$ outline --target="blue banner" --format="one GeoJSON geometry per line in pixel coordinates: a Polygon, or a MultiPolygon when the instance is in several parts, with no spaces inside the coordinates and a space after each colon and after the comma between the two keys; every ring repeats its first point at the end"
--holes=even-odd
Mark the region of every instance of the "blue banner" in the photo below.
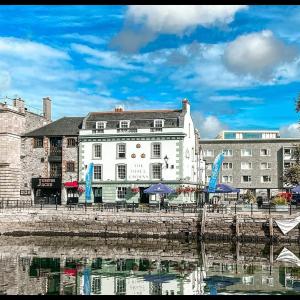
{"type": "Polygon", "coordinates": [[[91,191],[92,187],[91,186],[93,175],[93,168],[94,164],[92,163],[90,163],[88,169],[87,173],[86,174],[86,187],[85,194],[86,202],[88,201],[86,200],[91,200],[91,191]]]}
{"type": "Polygon", "coordinates": [[[86,295],[90,295],[91,291],[91,284],[90,280],[91,270],[88,268],[86,266],[83,272],[83,294],[86,295]]]}
{"type": "Polygon", "coordinates": [[[208,191],[209,192],[215,192],[215,191],[217,184],[219,173],[222,163],[224,159],[224,157],[223,153],[219,153],[215,159],[212,169],[211,177],[209,182],[208,191]]]}

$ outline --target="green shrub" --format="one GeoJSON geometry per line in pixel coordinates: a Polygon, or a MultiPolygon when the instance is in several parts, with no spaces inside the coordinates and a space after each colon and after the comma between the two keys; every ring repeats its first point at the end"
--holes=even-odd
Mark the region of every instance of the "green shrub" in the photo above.
{"type": "Polygon", "coordinates": [[[287,202],[286,198],[285,198],[281,196],[276,196],[272,202],[272,204],[277,205],[286,205],[287,203],[287,202]]]}

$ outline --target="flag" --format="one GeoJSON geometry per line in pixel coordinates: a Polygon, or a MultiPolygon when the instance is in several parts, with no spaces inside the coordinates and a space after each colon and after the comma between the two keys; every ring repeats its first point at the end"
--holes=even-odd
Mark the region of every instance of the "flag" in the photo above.
{"type": "Polygon", "coordinates": [[[219,153],[215,159],[212,169],[211,177],[209,182],[208,191],[209,192],[215,192],[216,187],[218,179],[219,173],[222,163],[224,159],[224,155],[225,154],[221,153],[220,154],[219,153]]]}
{"type": "Polygon", "coordinates": [[[86,201],[89,200],[91,200],[91,184],[93,176],[93,168],[94,164],[90,162],[88,170],[86,174],[86,186],[85,195],[86,201]]]}

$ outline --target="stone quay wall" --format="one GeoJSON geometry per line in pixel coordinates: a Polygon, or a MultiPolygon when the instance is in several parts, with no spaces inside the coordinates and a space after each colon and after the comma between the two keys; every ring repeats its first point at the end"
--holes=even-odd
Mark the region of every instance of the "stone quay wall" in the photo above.
{"type": "Polygon", "coordinates": [[[0,233],[3,235],[13,235],[17,236],[28,235],[53,235],[86,236],[119,237],[124,237],[128,238],[137,237],[143,238],[150,237],[154,238],[185,239],[187,236],[195,240],[199,231],[200,231],[198,214],[190,213],[174,213],[170,214],[158,213],[122,212],[115,213],[113,212],[105,212],[90,210],[76,210],[68,211],[65,207],[64,209],[52,210],[42,209],[44,210],[34,209],[21,211],[17,211],[12,209],[4,210],[0,213],[0,233]]]}
{"type": "Polygon", "coordinates": [[[274,214],[270,215],[262,213],[256,213],[251,216],[250,213],[240,214],[223,214],[202,212],[198,213],[167,212],[126,212],[122,211],[114,212],[110,212],[91,209],[68,210],[66,207],[58,207],[58,210],[45,208],[41,210],[37,207],[24,210],[10,209],[4,209],[0,210],[0,235],[24,236],[28,235],[51,236],[89,236],[108,237],[168,239],[185,240],[219,241],[256,242],[289,242],[300,243],[300,226],[298,225],[291,230],[288,234],[284,236],[276,224],[275,220],[293,219],[300,215],[300,212],[291,216],[287,214],[274,214]]]}

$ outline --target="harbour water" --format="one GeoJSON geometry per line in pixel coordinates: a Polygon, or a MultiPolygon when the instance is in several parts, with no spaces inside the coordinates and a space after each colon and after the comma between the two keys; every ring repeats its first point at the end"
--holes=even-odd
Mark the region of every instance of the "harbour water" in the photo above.
{"type": "Polygon", "coordinates": [[[0,294],[19,294],[24,295],[35,294],[74,295],[78,294],[89,295],[181,295],[248,294],[300,294],[300,274],[299,245],[250,245],[223,243],[200,243],[168,241],[134,240],[117,239],[107,240],[97,238],[29,237],[0,237],[0,294]]]}

